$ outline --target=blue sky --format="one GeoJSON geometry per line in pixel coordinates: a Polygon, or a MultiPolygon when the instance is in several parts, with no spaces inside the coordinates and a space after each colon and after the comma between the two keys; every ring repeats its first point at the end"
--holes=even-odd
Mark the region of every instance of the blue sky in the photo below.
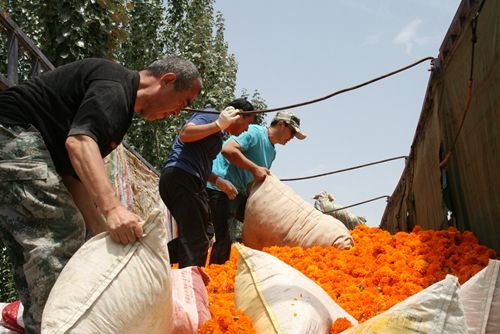
{"type": "MultiPolygon", "coordinates": [[[[317,0],[311,1],[285,0],[216,0],[215,9],[222,12],[226,21],[225,38],[238,61],[237,94],[243,89],[251,91],[258,90],[271,109],[324,96],[338,90],[364,82],[428,56],[437,57],[441,44],[461,0],[317,0]]],[[[425,62],[407,71],[379,82],[316,104],[291,110],[301,118],[303,131],[309,136],[303,141],[293,140],[285,146],[277,145],[277,157],[271,169],[279,178],[291,178],[323,173],[402,155],[408,155],[428,83],[430,63],[425,62]]],[[[287,182],[301,197],[312,204],[314,195],[324,190],[333,194],[339,204],[348,205],[383,195],[391,195],[403,171],[404,160],[397,160],[388,163],[310,180],[287,182]]],[[[384,199],[351,208],[351,212],[366,217],[370,226],[378,226],[386,203],[384,199]]],[[[266,119],[269,124],[273,114],[268,114],[266,119]]]]}

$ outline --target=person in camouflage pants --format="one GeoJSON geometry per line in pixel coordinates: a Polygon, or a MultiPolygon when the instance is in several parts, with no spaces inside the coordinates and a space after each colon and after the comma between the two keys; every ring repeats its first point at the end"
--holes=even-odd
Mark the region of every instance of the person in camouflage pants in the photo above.
{"type": "Polygon", "coordinates": [[[0,236],[9,251],[9,255],[14,267],[13,275],[19,295],[25,309],[30,309],[24,320],[27,331],[36,331],[35,319],[41,319],[44,303],[59,273],[71,256],[83,244],[85,227],[83,218],[73,201],[71,196],[56,171],[43,141],[38,131],[32,127],[25,129],[19,126],[9,127],[0,126],[0,183],[0,236]]]}
{"type": "Polygon", "coordinates": [[[67,64],[40,75],[0,93],[0,235],[10,255],[16,287],[24,307],[23,317],[26,333],[40,333],[43,310],[51,289],[63,267],[84,242],[85,229],[90,228],[94,234],[106,230],[113,241],[124,244],[131,243],[142,237],[142,218],[122,206],[105,172],[103,158],[120,144],[135,115],[140,115],[147,120],[154,120],[177,114],[200,93],[202,85],[200,75],[194,64],[179,57],[169,56],[154,62],[138,73],[106,59],[86,59],[67,64]]]}

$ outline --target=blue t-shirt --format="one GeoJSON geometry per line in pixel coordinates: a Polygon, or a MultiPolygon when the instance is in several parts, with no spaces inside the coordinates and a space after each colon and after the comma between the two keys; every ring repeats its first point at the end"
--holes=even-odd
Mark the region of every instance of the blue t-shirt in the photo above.
{"type": "MultiPolygon", "coordinates": [[[[240,146],[243,154],[250,160],[256,164],[263,167],[270,168],[276,156],[276,151],[274,145],[270,141],[266,127],[252,124],[247,131],[237,136],[232,136],[223,144],[225,145],[230,141],[235,140],[240,146]]],[[[212,172],[217,175],[232,182],[241,194],[246,194],[248,184],[252,182],[254,178],[252,173],[244,169],[239,168],[232,164],[219,152],[213,163],[212,172]]],[[[214,185],[208,182],[208,187],[212,189],[219,189],[214,185]]]]}
{"type": "MultiPolygon", "coordinates": [[[[163,168],[172,167],[179,168],[199,178],[202,182],[206,183],[211,172],[213,161],[217,154],[221,151],[223,142],[223,132],[218,132],[197,141],[185,143],[177,136],[172,148],[172,150],[163,168]]],[[[218,114],[215,109],[204,109],[208,111],[214,111],[214,114],[196,113],[184,124],[192,123],[196,125],[208,124],[213,122],[218,118],[218,114]]]]}

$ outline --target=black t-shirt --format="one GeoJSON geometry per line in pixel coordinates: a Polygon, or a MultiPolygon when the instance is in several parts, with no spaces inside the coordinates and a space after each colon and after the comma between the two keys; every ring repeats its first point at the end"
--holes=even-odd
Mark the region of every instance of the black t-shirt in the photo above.
{"type": "Polygon", "coordinates": [[[34,125],[41,134],[54,162],[56,169],[60,174],[69,175],[74,175],[74,171],[65,148],[65,141],[68,136],[82,134],[89,136],[95,140],[103,157],[110,153],[122,140],[132,121],[136,96],[139,85],[139,74],[109,60],[89,58],[62,66],[0,93],[0,123],[6,125],[34,125]]]}

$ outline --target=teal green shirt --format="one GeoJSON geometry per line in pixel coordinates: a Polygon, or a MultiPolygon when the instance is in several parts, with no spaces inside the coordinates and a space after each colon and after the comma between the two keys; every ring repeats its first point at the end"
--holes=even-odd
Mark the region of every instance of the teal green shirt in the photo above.
{"type": "MultiPolygon", "coordinates": [[[[270,168],[276,156],[276,151],[274,145],[270,141],[266,127],[252,124],[247,130],[238,136],[232,136],[225,141],[224,145],[231,141],[235,140],[240,145],[242,152],[249,160],[262,167],[270,168]]],[[[232,165],[220,152],[216,157],[213,163],[212,172],[217,175],[231,182],[238,190],[241,194],[246,194],[247,185],[253,181],[253,174],[248,171],[232,165]]],[[[209,188],[219,190],[215,185],[208,183],[209,188]]]]}

